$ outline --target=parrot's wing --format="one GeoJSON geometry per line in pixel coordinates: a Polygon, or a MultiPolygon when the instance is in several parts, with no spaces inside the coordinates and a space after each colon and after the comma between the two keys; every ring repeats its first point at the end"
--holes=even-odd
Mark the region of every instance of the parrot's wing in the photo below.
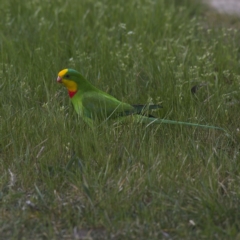
{"type": "Polygon", "coordinates": [[[90,91],[85,93],[84,93],[82,97],[82,103],[83,113],[84,117],[89,117],[87,118],[96,119],[94,118],[100,119],[115,118],[120,116],[129,115],[129,113],[133,114],[134,112],[134,107],[129,104],[125,103],[124,103],[109,95],[105,93],[101,92],[98,92],[90,91]]]}

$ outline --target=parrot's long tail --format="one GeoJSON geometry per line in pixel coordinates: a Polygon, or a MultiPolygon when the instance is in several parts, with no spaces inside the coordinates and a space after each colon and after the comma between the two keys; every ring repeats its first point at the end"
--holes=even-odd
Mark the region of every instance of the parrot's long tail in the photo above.
{"type": "Polygon", "coordinates": [[[212,129],[220,130],[225,131],[227,131],[226,130],[220,127],[215,126],[205,125],[194,123],[184,122],[171,120],[163,119],[156,118],[150,117],[141,116],[141,118],[139,118],[139,122],[146,123],[148,123],[148,125],[153,124],[168,124],[183,125],[197,127],[212,129]]]}

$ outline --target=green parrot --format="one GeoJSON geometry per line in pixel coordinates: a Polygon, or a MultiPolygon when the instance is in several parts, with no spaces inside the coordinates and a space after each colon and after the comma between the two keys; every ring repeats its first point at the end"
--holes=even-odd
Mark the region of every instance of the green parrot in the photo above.
{"type": "Polygon", "coordinates": [[[88,125],[93,126],[95,120],[102,121],[115,118],[121,119],[119,120],[122,121],[122,119],[126,119],[126,116],[134,116],[135,121],[150,124],[155,123],[162,124],[160,123],[175,124],[186,125],[213,129],[224,130],[223,128],[213,126],[196,124],[194,123],[182,122],[164,119],[160,119],[156,118],[148,113],[150,109],[151,110],[161,108],[161,105],[131,105],[127,103],[122,102],[110,95],[100,90],[95,87],[81,75],[78,71],[71,69],[64,69],[58,73],[57,82],[63,84],[67,88],[69,96],[76,112],[88,125]]]}

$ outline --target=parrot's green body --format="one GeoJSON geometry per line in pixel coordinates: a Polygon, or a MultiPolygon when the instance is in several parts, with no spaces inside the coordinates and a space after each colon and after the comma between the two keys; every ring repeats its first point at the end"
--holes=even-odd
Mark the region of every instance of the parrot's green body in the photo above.
{"type": "Polygon", "coordinates": [[[177,124],[208,128],[215,129],[224,130],[218,127],[191,123],[185,122],[181,122],[163,119],[159,119],[149,114],[149,110],[161,108],[161,106],[157,105],[132,105],[122,102],[110,95],[100,90],[95,87],[83,77],[80,73],[75,70],[71,69],[65,69],[60,71],[58,75],[57,81],[65,85],[68,90],[68,92],[75,110],[78,114],[86,122],[91,126],[93,125],[94,121],[103,121],[107,120],[111,118],[117,118],[121,120],[129,115],[133,116],[136,121],[150,124],[153,123],[160,123],[177,124]]]}

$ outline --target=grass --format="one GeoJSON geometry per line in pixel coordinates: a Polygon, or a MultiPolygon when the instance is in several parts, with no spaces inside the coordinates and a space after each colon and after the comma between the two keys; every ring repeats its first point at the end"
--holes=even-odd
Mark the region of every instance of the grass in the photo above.
{"type": "Polygon", "coordinates": [[[239,144],[239,121],[240,51],[239,44],[240,36],[236,18],[224,17],[224,21],[216,14],[210,15],[207,9],[191,0],[165,1],[136,0],[126,1],[75,1],[30,1],[2,0],[0,5],[2,20],[0,24],[0,44],[1,50],[0,71],[0,235],[2,239],[176,239],[239,239],[240,222],[239,205],[240,185],[239,144]],[[57,72],[68,66],[79,71],[96,86],[123,101],[134,104],[151,102],[163,104],[164,108],[153,113],[161,118],[219,126],[227,129],[228,135],[220,131],[173,125],[146,126],[133,124],[117,125],[111,122],[96,126],[93,132],[74,112],[65,89],[56,83],[57,72]]]}

